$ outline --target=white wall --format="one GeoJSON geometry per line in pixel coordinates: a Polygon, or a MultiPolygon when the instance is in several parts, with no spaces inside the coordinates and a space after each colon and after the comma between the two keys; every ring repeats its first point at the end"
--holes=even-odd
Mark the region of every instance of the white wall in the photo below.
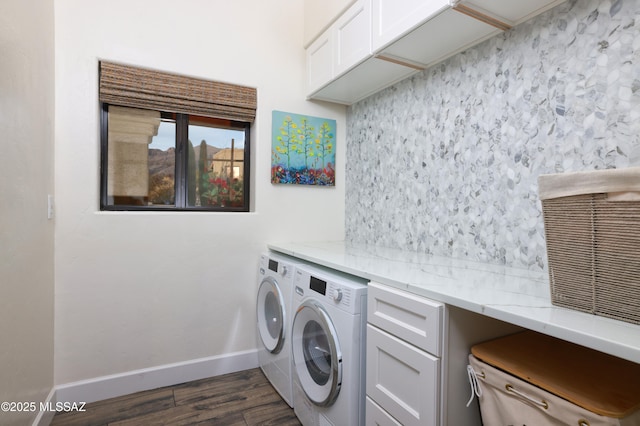
{"type": "MultiPolygon", "coordinates": [[[[45,400],[53,384],[53,352],[54,230],[53,221],[47,220],[47,194],[53,194],[53,121],[54,117],[53,42],[53,2],[49,0],[3,0],[0,4],[0,131],[2,137],[0,160],[0,301],[0,401],[26,401],[38,403],[45,400]]],[[[37,413],[33,412],[13,413],[0,412],[0,425],[24,424],[31,421],[37,413]]]]}
{"type": "Polygon", "coordinates": [[[180,2],[165,0],[55,0],[56,49],[56,194],[57,200],[56,257],[55,382],[59,384],[150,367],[255,348],[255,312],[256,268],[259,254],[271,240],[344,239],[344,196],[345,112],[343,107],[304,101],[303,4],[297,0],[188,0],[180,2]],[[206,213],[108,213],[99,211],[99,160],[98,59],[108,60],[256,87],[258,91],[258,112],[253,129],[253,212],[244,214],[206,213]],[[271,113],[274,109],[337,119],[337,183],[335,188],[274,186],[270,183],[271,113]]]}

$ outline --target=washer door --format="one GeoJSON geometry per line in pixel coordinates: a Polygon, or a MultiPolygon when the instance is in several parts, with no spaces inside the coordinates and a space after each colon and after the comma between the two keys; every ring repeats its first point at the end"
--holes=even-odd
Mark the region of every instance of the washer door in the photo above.
{"type": "Polygon", "coordinates": [[[301,386],[308,399],[318,406],[329,406],[334,402],[340,392],[342,372],[342,358],[338,338],[333,323],[324,308],[316,301],[309,299],[301,304],[297,310],[293,324],[292,339],[293,364],[301,386]]]}
{"type": "Polygon", "coordinates": [[[264,346],[269,352],[276,354],[280,352],[284,344],[285,338],[285,304],[283,295],[276,281],[271,277],[264,278],[259,287],[257,299],[257,322],[259,335],[264,346]]]}

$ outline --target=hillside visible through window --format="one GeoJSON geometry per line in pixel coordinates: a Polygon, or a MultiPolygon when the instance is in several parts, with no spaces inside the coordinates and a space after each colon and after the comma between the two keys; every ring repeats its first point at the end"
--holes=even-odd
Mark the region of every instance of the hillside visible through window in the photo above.
{"type": "Polygon", "coordinates": [[[248,133],[248,123],[238,123],[227,120],[112,106],[108,110],[108,143],[106,205],[118,210],[147,208],[152,209],[230,210],[248,211],[247,191],[247,163],[246,141],[248,133]]]}

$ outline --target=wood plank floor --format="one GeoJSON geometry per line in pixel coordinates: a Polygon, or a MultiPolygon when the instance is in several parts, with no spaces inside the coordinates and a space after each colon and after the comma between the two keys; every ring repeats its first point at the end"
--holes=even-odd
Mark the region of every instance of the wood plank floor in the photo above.
{"type": "Polygon", "coordinates": [[[293,411],[272,387],[260,369],[249,370],[147,391],[87,404],[84,412],[57,413],[52,421],[51,426],[122,426],[145,425],[218,425],[247,426],[260,425],[297,426],[301,425],[293,411]]]}

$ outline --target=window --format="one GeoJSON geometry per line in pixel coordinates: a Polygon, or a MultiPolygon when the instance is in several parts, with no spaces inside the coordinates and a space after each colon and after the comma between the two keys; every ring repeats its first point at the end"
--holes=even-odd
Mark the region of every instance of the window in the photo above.
{"type": "Polygon", "coordinates": [[[114,64],[100,62],[101,140],[101,210],[142,210],[249,211],[250,129],[255,113],[255,90],[247,88],[114,64]]]}

